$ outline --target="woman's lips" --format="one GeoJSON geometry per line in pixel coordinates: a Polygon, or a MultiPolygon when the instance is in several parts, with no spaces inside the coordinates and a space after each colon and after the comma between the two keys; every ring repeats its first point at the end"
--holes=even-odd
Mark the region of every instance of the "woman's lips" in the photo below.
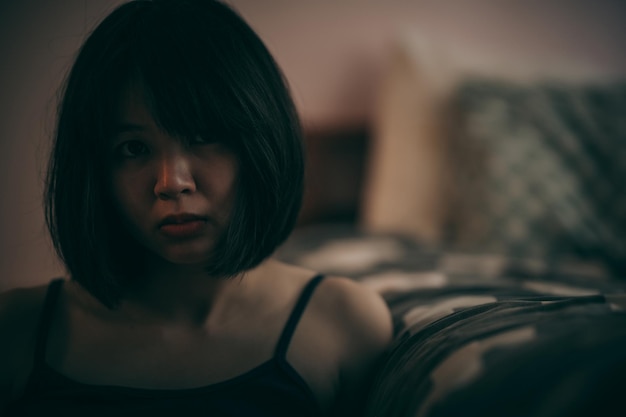
{"type": "Polygon", "coordinates": [[[202,233],[207,223],[207,219],[201,216],[185,214],[180,215],[174,215],[165,217],[160,223],[159,230],[168,237],[179,238],[192,237],[202,233]]]}

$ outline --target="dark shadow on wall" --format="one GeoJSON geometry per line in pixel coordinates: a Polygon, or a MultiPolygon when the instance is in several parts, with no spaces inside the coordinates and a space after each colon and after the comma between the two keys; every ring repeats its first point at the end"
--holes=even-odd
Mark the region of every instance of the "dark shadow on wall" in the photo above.
{"type": "Polygon", "coordinates": [[[305,193],[302,208],[298,222],[298,227],[315,223],[341,222],[355,223],[359,215],[359,208],[363,183],[366,157],[369,143],[370,133],[368,126],[364,125],[316,128],[307,128],[304,133],[306,149],[305,193]]]}

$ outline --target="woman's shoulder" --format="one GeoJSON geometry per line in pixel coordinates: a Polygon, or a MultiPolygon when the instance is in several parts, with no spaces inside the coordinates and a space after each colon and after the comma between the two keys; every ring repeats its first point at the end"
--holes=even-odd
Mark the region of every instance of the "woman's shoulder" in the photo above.
{"type": "Polygon", "coordinates": [[[391,315],[386,303],[378,293],[353,279],[337,276],[325,276],[316,290],[309,307],[309,319],[303,329],[308,329],[308,337],[302,339],[308,339],[308,346],[315,345],[314,362],[318,371],[324,363],[330,366],[326,370],[331,378],[323,380],[326,391],[326,406],[337,415],[353,415],[352,411],[357,409],[368,389],[373,373],[390,344],[392,337],[392,324],[391,315]]]}
{"type": "Polygon", "coordinates": [[[356,360],[360,357],[365,358],[369,356],[375,356],[385,349],[390,342],[392,330],[391,316],[387,305],[381,296],[374,290],[350,278],[335,276],[327,276],[319,289],[320,293],[316,301],[320,311],[338,332],[344,336],[348,355],[356,360]]]}
{"type": "Polygon", "coordinates": [[[34,353],[37,329],[46,292],[47,284],[26,288],[16,288],[0,293],[0,339],[11,343],[0,343],[0,406],[10,400],[15,394],[16,386],[23,382],[31,366],[34,353]]]}
{"type": "MultiPolygon", "coordinates": [[[[345,338],[348,350],[378,350],[389,342],[392,327],[391,316],[386,303],[376,291],[350,278],[338,276],[326,275],[314,291],[307,307],[308,317],[341,335],[345,338]]],[[[302,289],[306,286],[317,273],[307,269],[283,264],[279,266],[283,278],[282,283],[294,288],[289,292],[302,293],[302,289]]]]}
{"type": "MultiPolygon", "coordinates": [[[[329,410],[336,404],[344,404],[348,410],[363,392],[368,377],[391,341],[392,325],[390,313],[385,302],[377,292],[349,278],[337,276],[325,275],[309,296],[292,338],[287,356],[288,361],[304,379],[315,394],[322,409],[329,410]]],[[[280,304],[284,312],[292,311],[305,293],[305,288],[318,273],[308,269],[273,262],[268,264],[266,277],[271,278],[264,281],[272,286],[272,299],[280,304]]]]}
{"type": "Polygon", "coordinates": [[[336,340],[338,367],[337,382],[339,387],[334,400],[333,411],[335,415],[349,415],[360,408],[367,395],[373,375],[391,344],[393,330],[391,314],[383,298],[374,290],[350,278],[329,276],[322,285],[316,301],[318,314],[322,315],[325,323],[332,328],[332,337],[336,340]]]}

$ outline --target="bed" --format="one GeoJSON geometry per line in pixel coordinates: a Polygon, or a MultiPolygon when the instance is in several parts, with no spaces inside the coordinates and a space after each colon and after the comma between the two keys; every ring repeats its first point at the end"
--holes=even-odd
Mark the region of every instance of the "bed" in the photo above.
{"type": "Polygon", "coordinates": [[[377,110],[358,222],[315,224],[299,227],[276,254],[281,259],[330,274],[349,276],[381,292],[392,312],[395,336],[392,347],[377,371],[367,401],[367,416],[587,416],[623,409],[622,398],[626,382],[626,128],[626,84],[622,79],[592,76],[581,67],[564,64],[546,69],[488,65],[489,60],[466,59],[461,54],[433,55],[420,39],[404,39],[396,45],[377,110]]]}
{"type": "Polygon", "coordinates": [[[551,416],[596,415],[600,412],[621,407],[626,378],[626,283],[608,276],[604,270],[583,262],[552,262],[538,258],[520,259],[500,255],[458,252],[425,246],[403,235],[366,232],[352,226],[335,224],[298,229],[278,253],[281,259],[328,273],[352,277],[379,291],[388,303],[394,322],[395,341],[376,376],[367,407],[369,416],[551,416]]]}

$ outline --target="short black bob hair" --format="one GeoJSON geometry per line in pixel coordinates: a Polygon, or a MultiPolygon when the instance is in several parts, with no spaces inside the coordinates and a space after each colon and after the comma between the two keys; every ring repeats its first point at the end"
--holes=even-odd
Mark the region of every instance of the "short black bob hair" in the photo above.
{"type": "Polygon", "coordinates": [[[111,199],[107,176],[106,146],[123,95],[130,87],[139,85],[153,118],[162,129],[176,137],[191,138],[199,134],[209,135],[235,152],[239,162],[236,198],[230,224],[213,251],[212,260],[206,267],[208,276],[226,278],[236,276],[257,265],[272,254],[293,229],[301,204],[303,189],[303,151],[300,123],[284,77],[263,42],[235,11],[221,2],[212,0],[135,0],[120,6],[105,18],[88,37],[79,52],[60,93],[56,128],[44,195],[46,220],[55,249],[71,276],[106,306],[113,308],[123,297],[124,283],[142,276],[144,251],[122,227],[111,199]]]}

